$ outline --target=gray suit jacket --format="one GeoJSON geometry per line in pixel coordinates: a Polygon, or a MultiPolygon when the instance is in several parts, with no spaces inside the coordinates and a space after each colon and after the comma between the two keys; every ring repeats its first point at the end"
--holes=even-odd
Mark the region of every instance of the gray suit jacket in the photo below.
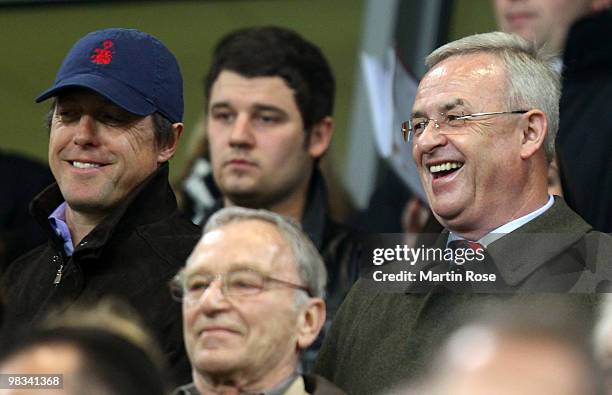
{"type": "MultiPolygon", "coordinates": [[[[490,244],[487,249],[486,265],[494,266],[508,292],[497,294],[486,294],[441,292],[437,287],[420,293],[396,293],[384,292],[380,286],[362,278],[354,286],[338,313],[317,360],[315,371],[333,382],[349,394],[373,394],[414,377],[430,362],[432,355],[448,335],[464,320],[469,307],[476,301],[483,303],[509,298],[525,298],[525,304],[536,298],[564,299],[578,307],[582,314],[568,319],[588,321],[592,320],[597,297],[593,292],[602,290],[612,278],[610,271],[612,252],[612,237],[592,230],[589,225],[567,207],[562,200],[557,199],[549,210],[524,226],[490,244]]],[[[436,244],[445,243],[447,235],[443,235],[436,244]]]]}

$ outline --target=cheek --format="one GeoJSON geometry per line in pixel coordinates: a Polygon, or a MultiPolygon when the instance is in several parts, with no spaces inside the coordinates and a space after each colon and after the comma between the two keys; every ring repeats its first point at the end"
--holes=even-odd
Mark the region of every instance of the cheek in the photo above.
{"type": "Polygon", "coordinates": [[[157,151],[154,139],[152,133],[147,135],[143,132],[139,131],[128,131],[122,136],[123,140],[116,140],[120,146],[120,150],[126,153],[126,155],[133,157],[142,157],[150,155],[154,156],[157,151]]]}
{"type": "Polygon", "coordinates": [[[420,157],[421,159],[421,151],[417,144],[413,144],[412,151],[412,158],[416,165],[420,168],[421,164],[420,157]]]}
{"type": "Polygon", "coordinates": [[[198,316],[197,309],[192,307],[189,307],[185,305],[183,305],[182,313],[184,322],[184,327],[186,332],[191,333],[191,330],[198,316]]]}
{"type": "MultiPolygon", "coordinates": [[[[210,161],[214,164],[219,162],[221,157],[221,153],[224,146],[224,141],[222,137],[219,133],[209,132],[208,137],[207,147],[209,152],[210,161]]],[[[211,130],[210,128],[207,130],[211,130]]]]}
{"type": "Polygon", "coordinates": [[[68,133],[61,133],[61,131],[55,130],[52,129],[49,136],[49,154],[56,153],[64,146],[69,142],[68,133]]]}
{"type": "Polygon", "coordinates": [[[196,336],[193,331],[194,326],[198,317],[197,310],[193,308],[183,308],[183,314],[182,312],[183,320],[183,331],[184,341],[187,347],[187,349],[192,350],[195,346],[197,340],[196,336]]]}
{"type": "Polygon", "coordinates": [[[290,163],[302,163],[305,152],[300,142],[288,139],[270,140],[261,139],[258,143],[260,149],[263,154],[261,159],[269,163],[276,171],[287,171],[286,165],[290,163]]]}

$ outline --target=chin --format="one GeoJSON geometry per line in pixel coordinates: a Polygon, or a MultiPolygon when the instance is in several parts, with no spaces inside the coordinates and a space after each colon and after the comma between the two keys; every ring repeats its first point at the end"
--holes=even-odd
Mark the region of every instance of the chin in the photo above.
{"type": "Polygon", "coordinates": [[[462,211],[459,207],[451,203],[450,204],[440,203],[434,203],[431,208],[434,215],[439,222],[447,229],[450,222],[451,223],[459,217],[462,211]]]}
{"type": "Polygon", "coordinates": [[[236,370],[237,367],[244,358],[236,358],[230,355],[211,355],[217,353],[204,351],[195,357],[193,364],[196,370],[210,374],[226,374],[236,370]]]}
{"type": "Polygon", "coordinates": [[[93,197],[66,197],[65,200],[72,210],[83,212],[97,212],[101,210],[104,210],[104,206],[100,204],[99,198],[93,197]]]}
{"type": "Polygon", "coordinates": [[[234,204],[238,206],[250,208],[261,208],[263,203],[259,192],[252,189],[246,190],[240,189],[242,190],[232,190],[224,191],[223,194],[225,196],[234,204]]]}
{"type": "Polygon", "coordinates": [[[228,182],[221,184],[220,188],[223,194],[224,195],[229,197],[233,199],[234,197],[238,198],[241,196],[251,196],[255,194],[256,188],[253,183],[239,182],[228,182]]]}

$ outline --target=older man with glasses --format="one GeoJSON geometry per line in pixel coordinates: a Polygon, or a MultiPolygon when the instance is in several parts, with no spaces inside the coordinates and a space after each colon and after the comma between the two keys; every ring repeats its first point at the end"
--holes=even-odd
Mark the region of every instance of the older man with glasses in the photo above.
{"type": "MultiPolygon", "coordinates": [[[[457,323],[466,307],[480,298],[495,298],[494,294],[531,293],[524,303],[539,298],[538,292],[568,293],[601,291],[609,283],[612,240],[609,235],[596,232],[560,199],[547,194],[547,166],[553,155],[553,144],[558,122],[559,81],[549,59],[531,44],[518,36],[495,32],[467,37],[438,48],[426,60],[430,68],[419,84],[410,120],[404,123],[403,132],[412,145],[413,155],[432,211],[445,230],[431,248],[456,251],[456,247],[480,252],[482,260],[463,263],[434,261],[417,267],[440,276],[447,281],[416,286],[409,281],[401,294],[389,292],[393,287],[372,287],[372,283],[362,279],[355,285],[337,316],[319,357],[316,370],[350,394],[371,394],[418,375],[435,348],[457,323]],[[469,277],[477,269],[487,281],[479,281],[477,276],[469,277]]],[[[594,298],[582,295],[575,300],[590,310],[594,298]]]]}
{"type": "Polygon", "coordinates": [[[292,221],[272,212],[234,207],[222,209],[212,216],[206,225],[203,236],[187,261],[186,267],[178,273],[170,285],[173,298],[182,302],[184,336],[187,352],[192,365],[193,383],[178,388],[174,394],[245,393],[284,394],[343,394],[340,390],[321,377],[310,375],[300,375],[298,371],[299,353],[315,340],[325,320],[325,307],[324,296],[327,274],[322,259],[312,243],[292,221]]]}

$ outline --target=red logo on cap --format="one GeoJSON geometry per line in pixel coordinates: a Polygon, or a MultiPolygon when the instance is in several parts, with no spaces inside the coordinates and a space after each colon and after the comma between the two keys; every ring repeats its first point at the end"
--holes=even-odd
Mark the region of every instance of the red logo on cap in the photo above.
{"type": "Polygon", "coordinates": [[[114,46],[112,40],[106,40],[102,42],[102,48],[98,48],[94,49],[93,54],[90,56],[91,62],[98,64],[109,64],[112,60],[113,55],[114,51],[110,49],[114,46]]]}

